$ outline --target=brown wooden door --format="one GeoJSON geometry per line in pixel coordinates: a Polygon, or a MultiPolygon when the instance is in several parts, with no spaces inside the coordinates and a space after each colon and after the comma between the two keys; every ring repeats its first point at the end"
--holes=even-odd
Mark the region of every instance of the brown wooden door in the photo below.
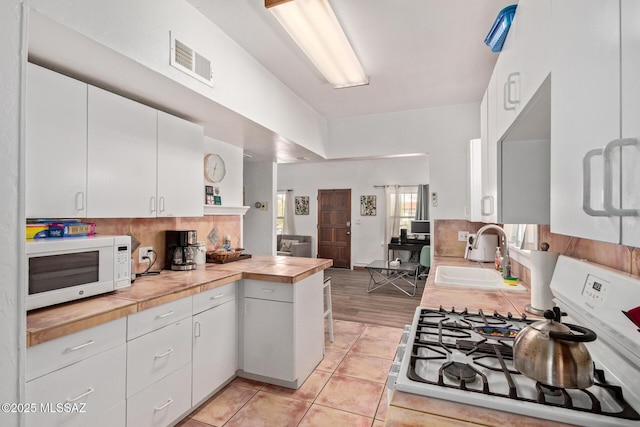
{"type": "Polygon", "coordinates": [[[351,235],[350,229],[351,213],[351,189],[341,189],[339,190],[318,190],[318,258],[333,259],[333,267],[344,268],[351,268],[350,257],[351,235]]]}

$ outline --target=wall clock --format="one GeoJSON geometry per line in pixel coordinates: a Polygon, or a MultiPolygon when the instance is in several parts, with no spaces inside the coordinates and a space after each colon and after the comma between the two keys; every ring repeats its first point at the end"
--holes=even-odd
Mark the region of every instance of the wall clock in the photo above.
{"type": "Polygon", "coordinates": [[[222,181],[225,176],[226,172],[226,167],[224,161],[220,155],[216,154],[207,154],[204,159],[204,174],[207,181],[214,183],[218,183],[222,181]]]}

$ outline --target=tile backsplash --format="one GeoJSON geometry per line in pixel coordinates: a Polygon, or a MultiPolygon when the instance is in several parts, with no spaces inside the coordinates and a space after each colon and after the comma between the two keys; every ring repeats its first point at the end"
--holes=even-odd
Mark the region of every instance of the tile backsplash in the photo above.
{"type": "MultiPolygon", "coordinates": [[[[95,218],[86,220],[96,224],[96,234],[111,235],[122,235],[131,234],[140,242],[140,246],[152,246],[157,254],[157,260],[152,269],[155,270],[164,268],[165,252],[165,230],[197,230],[198,240],[205,242],[208,251],[214,250],[222,246],[224,235],[230,235],[232,247],[239,247],[242,239],[241,217],[237,215],[212,215],[214,216],[192,217],[160,218],[95,218]],[[218,238],[213,244],[207,237],[213,229],[218,238]]],[[[134,250],[132,256],[136,265],[136,271],[141,272],[147,265],[138,265],[138,251],[134,250]]]]}
{"type": "MultiPolygon", "coordinates": [[[[540,225],[538,229],[539,242],[547,242],[550,246],[549,250],[575,258],[582,259],[633,275],[640,276],[640,248],[636,248],[615,244],[552,233],[548,225],[540,225]]],[[[435,256],[464,257],[465,243],[457,240],[457,231],[467,231],[474,234],[484,224],[462,220],[434,220],[434,240],[432,248],[435,256]]],[[[512,261],[512,274],[525,283],[530,284],[530,269],[514,261],[512,261]]]]}

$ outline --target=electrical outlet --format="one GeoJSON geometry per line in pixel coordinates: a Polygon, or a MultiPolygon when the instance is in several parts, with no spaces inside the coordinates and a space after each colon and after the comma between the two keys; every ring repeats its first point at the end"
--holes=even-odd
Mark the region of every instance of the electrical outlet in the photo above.
{"type": "Polygon", "coordinates": [[[153,247],[140,247],[138,250],[139,259],[139,263],[149,263],[153,257],[153,247]],[[147,258],[142,258],[144,257],[149,257],[147,258]]]}
{"type": "Polygon", "coordinates": [[[468,231],[458,231],[458,241],[462,241],[466,242],[468,239],[468,231]]]}

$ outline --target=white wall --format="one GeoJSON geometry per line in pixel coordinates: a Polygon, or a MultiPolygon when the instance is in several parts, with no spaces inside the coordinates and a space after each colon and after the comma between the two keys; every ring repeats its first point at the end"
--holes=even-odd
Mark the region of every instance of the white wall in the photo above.
{"type": "MultiPolygon", "coordinates": [[[[184,0],[84,0],[80,1],[58,0],[30,0],[34,10],[132,59],[157,72],[166,76],[306,148],[322,156],[326,154],[327,121],[264,68],[264,67],[224,33],[184,0]],[[215,85],[211,88],[182,72],[170,66],[170,31],[176,33],[204,56],[211,58],[215,85]]],[[[86,58],[87,62],[100,58],[86,58]]]]}
{"type": "Polygon", "coordinates": [[[222,200],[222,206],[230,206],[235,207],[242,206],[243,184],[243,150],[235,146],[205,136],[204,141],[204,155],[211,153],[220,155],[225,162],[226,172],[225,178],[219,183],[213,184],[207,181],[203,178],[204,185],[211,185],[220,189],[222,200]]]}
{"type": "Polygon", "coordinates": [[[351,257],[352,265],[365,265],[376,259],[383,259],[386,251],[386,240],[384,236],[385,220],[385,200],[383,188],[373,188],[377,185],[416,185],[429,183],[429,156],[422,156],[391,159],[338,161],[315,163],[284,164],[278,165],[278,190],[292,189],[291,196],[309,196],[310,203],[309,215],[293,215],[297,234],[312,235],[312,257],[317,255],[317,197],[319,189],[351,189],[351,220],[352,224],[351,257]],[[377,195],[377,216],[360,216],[360,197],[364,195],[377,195]]]}
{"type": "Polygon", "coordinates": [[[467,155],[469,140],[480,136],[480,103],[462,105],[406,111],[393,113],[331,120],[329,124],[329,158],[345,158],[363,156],[377,156],[408,153],[428,153],[430,160],[430,190],[438,194],[438,206],[431,208],[430,214],[432,219],[463,219],[466,202],[467,162],[467,155]]]}
{"type": "MultiPolygon", "coordinates": [[[[25,321],[24,288],[23,284],[24,242],[24,198],[21,189],[24,185],[22,162],[20,158],[21,117],[23,94],[23,75],[26,58],[21,53],[21,2],[17,0],[0,1],[0,37],[3,41],[0,45],[0,76],[0,153],[0,212],[0,275],[2,282],[0,289],[0,390],[0,402],[15,403],[23,402],[24,380],[25,321]]],[[[5,413],[3,410],[0,414],[0,425],[13,426],[18,424],[18,414],[5,413]]]]}
{"type": "Polygon", "coordinates": [[[268,162],[253,162],[244,164],[244,180],[246,204],[250,207],[244,216],[243,235],[245,252],[254,255],[275,255],[276,215],[275,209],[276,195],[276,164],[268,162]],[[267,202],[267,210],[261,210],[254,207],[255,202],[267,202]]]}

